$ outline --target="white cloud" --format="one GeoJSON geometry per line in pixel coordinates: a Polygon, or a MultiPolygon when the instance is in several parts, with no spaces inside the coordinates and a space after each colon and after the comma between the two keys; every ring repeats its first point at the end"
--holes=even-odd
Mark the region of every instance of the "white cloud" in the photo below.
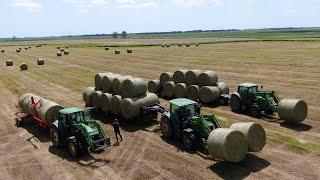
{"type": "Polygon", "coordinates": [[[27,11],[34,12],[41,10],[43,7],[41,3],[34,0],[11,0],[10,6],[15,7],[23,8],[27,10],[27,11]]]}
{"type": "Polygon", "coordinates": [[[215,6],[219,6],[221,4],[221,0],[211,0],[211,1],[215,6]]]}
{"type": "Polygon", "coordinates": [[[171,0],[172,3],[178,6],[191,7],[199,6],[206,3],[213,4],[214,6],[218,6],[221,5],[221,0],[171,0]]]}
{"type": "Polygon", "coordinates": [[[138,3],[136,0],[116,0],[116,2],[119,6],[121,8],[135,8],[139,9],[156,8],[160,6],[156,3],[157,2],[151,1],[138,3]]]}
{"type": "Polygon", "coordinates": [[[107,1],[105,0],[63,0],[63,2],[70,4],[71,4],[77,8],[82,12],[88,12],[91,7],[94,6],[103,6],[101,5],[105,6],[107,3],[107,1]]]}
{"type": "Polygon", "coordinates": [[[90,0],[90,3],[94,5],[105,5],[106,4],[106,0],[90,0]]]}

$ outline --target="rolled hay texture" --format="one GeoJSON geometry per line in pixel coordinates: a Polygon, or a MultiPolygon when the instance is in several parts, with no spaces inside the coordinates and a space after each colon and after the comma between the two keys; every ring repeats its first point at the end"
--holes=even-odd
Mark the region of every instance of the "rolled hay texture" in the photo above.
{"type": "Polygon", "coordinates": [[[121,86],[121,92],[122,98],[136,97],[141,96],[146,94],[147,90],[147,86],[144,80],[145,79],[139,78],[132,78],[124,80],[121,86]]]}
{"type": "Polygon", "coordinates": [[[169,72],[163,72],[165,73],[161,73],[160,78],[160,84],[162,85],[167,82],[172,81],[173,81],[173,73],[169,72]]]}
{"type": "Polygon", "coordinates": [[[134,51],[131,49],[127,49],[127,53],[132,53],[134,51]]]}
{"type": "Polygon", "coordinates": [[[248,143],[244,135],[239,130],[223,128],[220,128],[213,130],[210,134],[208,138],[208,151],[210,155],[210,156],[230,162],[239,162],[244,159],[247,153],[248,149],[248,143]]]}
{"type": "Polygon", "coordinates": [[[118,77],[114,78],[114,79],[112,83],[112,90],[113,94],[117,95],[121,95],[121,87],[123,82],[127,79],[134,78],[131,76],[122,76],[118,77]]]}
{"type": "Polygon", "coordinates": [[[64,55],[69,55],[71,53],[67,50],[65,50],[64,53],[64,55]]]}
{"type": "Polygon", "coordinates": [[[83,92],[83,99],[87,107],[88,106],[92,106],[92,95],[95,91],[95,87],[87,87],[89,88],[85,88],[83,92]]]}
{"type": "Polygon", "coordinates": [[[153,93],[149,93],[149,94],[139,97],[130,98],[126,98],[122,100],[121,106],[121,110],[122,116],[129,120],[138,117],[140,114],[140,109],[142,106],[146,106],[160,103],[158,96],[153,93]]]}
{"type": "Polygon", "coordinates": [[[299,123],[305,120],[307,116],[308,110],[307,104],[305,101],[298,99],[284,99],[280,101],[278,107],[278,114],[280,118],[280,119],[284,120],[288,122],[299,123]]]}
{"type": "Polygon", "coordinates": [[[197,85],[198,83],[198,77],[201,73],[203,71],[199,70],[190,70],[186,72],[185,77],[185,81],[188,86],[191,85],[197,85]]]}
{"type": "Polygon", "coordinates": [[[228,94],[229,96],[229,87],[223,82],[219,82],[221,83],[217,83],[217,87],[219,88],[220,92],[220,94],[228,94]]]}
{"type": "Polygon", "coordinates": [[[44,59],[37,59],[37,65],[44,65],[44,59]]]}
{"type": "Polygon", "coordinates": [[[104,75],[102,78],[102,82],[101,86],[103,91],[105,92],[112,93],[112,87],[113,81],[116,77],[117,78],[122,76],[118,74],[106,74],[108,75],[104,75]]]}
{"type": "Polygon", "coordinates": [[[218,100],[221,94],[220,95],[220,91],[218,87],[212,86],[204,86],[200,88],[199,94],[200,100],[204,103],[212,103],[217,100],[218,100]]]}
{"type": "Polygon", "coordinates": [[[18,48],[17,50],[16,48],[16,52],[18,52],[18,53],[22,50],[18,48]]]}
{"type": "Polygon", "coordinates": [[[175,84],[180,83],[185,83],[185,77],[187,70],[178,70],[176,71],[175,71],[173,75],[173,79],[175,84]]]}
{"type": "Polygon", "coordinates": [[[260,124],[252,122],[238,122],[240,123],[236,123],[232,124],[230,128],[238,130],[243,133],[248,142],[248,150],[252,152],[258,152],[262,150],[265,145],[266,141],[266,135],[264,129],[260,124]]]}
{"type": "Polygon", "coordinates": [[[104,72],[106,73],[97,73],[95,76],[94,83],[95,81],[95,86],[97,90],[102,90],[102,81],[103,77],[108,75],[112,75],[114,73],[108,72],[104,72]]]}
{"type": "Polygon", "coordinates": [[[32,106],[32,102],[31,97],[33,96],[36,103],[39,101],[41,102],[39,104],[40,108],[38,109],[38,113],[41,119],[46,121],[49,124],[53,123],[56,117],[57,119],[58,117],[58,111],[64,108],[58,104],[54,102],[43,98],[33,94],[29,93],[24,95],[23,95],[19,98],[19,102],[18,103],[20,108],[24,111],[30,114],[34,115],[34,110],[32,106]],[[41,103],[41,107],[40,105],[41,103]]]}
{"type": "Polygon", "coordinates": [[[57,56],[62,56],[62,53],[61,52],[57,52],[57,56]]]}
{"type": "Polygon", "coordinates": [[[160,84],[160,80],[152,80],[148,82],[148,91],[151,93],[157,94],[159,93],[161,88],[160,84]]]}
{"type": "Polygon", "coordinates": [[[119,95],[115,95],[113,96],[112,97],[110,103],[110,113],[117,115],[121,115],[121,107],[122,97],[119,95]]]}
{"type": "Polygon", "coordinates": [[[13,66],[13,60],[9,59],[7,60],[6,61],[6,66],[13,66]]]}
{"type": "Polygon", "coordinates": [[[103,93],[101,97],[101,108],[105,113],[109,113],[110,112],[111,102],[112,94],[107,93],[103,93]]]}
{"type": "Polygon", "coordinates": [[[163,94],[162,95],[167,98],[172,98],[174,97],[174,93],[175,85],[173,81],[168,82],[164,83],[163,88],[163,92],[162,92],[163,94]]]}
{"type": "Polygon", "coordinates": [[[96,91],[92,93],[92,97],[91,98],[92,102],[92,106],[98,109],[99,108],[101,108],[101,99],[103,92],[101,91],[96,91]]]}
{"type": "Polygon", "coordinates": [[[120,54],[120,50],[116,49],[115,52],[115,54],[120,54]]]}
{"type": "Polygon", "coordinates": [[[24,63],[23,62],[20,66],[20,69],[21,71],[28,70],[28,65],[24,63]]]}
{"type": "Polygon", "coordinates": [[[206,72],[202,72],[198,77],[198,84],[200,87],[203,86],[215,86],[217,84],[218,80],[218,76],[216,72],[212,71],[204,71],[206,72]]]}
{"type": "Polygon", "coordinates": [[[177,98],[182,98],[186,97],[186,91],[187,87],[185,83],[179,83],[175,85],[174,90],[174,96],[177,98]]]}
{"type": "Polygon", "coordinates": [[[186,97],[189,99],[196,101],[198,98],[199,100],[199,95],[200,89],[198,85],[192,85],[188,87],[186,91],[186,97]]]}

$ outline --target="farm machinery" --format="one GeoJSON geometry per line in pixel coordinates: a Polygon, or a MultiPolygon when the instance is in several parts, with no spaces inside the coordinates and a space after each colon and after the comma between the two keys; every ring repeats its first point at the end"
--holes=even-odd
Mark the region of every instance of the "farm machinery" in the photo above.
{"type": "Polygon", "coordinates": [[[30,118],[40,127],[45,129],[50,132],[50,137],[54,147],[59,147],[66,146],[71,156],[75,157],[89,150],[95,152],[102,150],[110,145],[110,138],[106,136],[104,132],[99,124],[96,120],[92,120],[90,114],[90,110],[84,110],[76,107],[66,108],[59,108],[51,101],[45,99],[39,98],[36,101],[34,96],[31,94],[25,97],[20,101],[19,99],[19,107],[21,111],[25,116],[16,118],[16,124],[18,127],[23,126],[23,122],[25,118],[30,118]]]}

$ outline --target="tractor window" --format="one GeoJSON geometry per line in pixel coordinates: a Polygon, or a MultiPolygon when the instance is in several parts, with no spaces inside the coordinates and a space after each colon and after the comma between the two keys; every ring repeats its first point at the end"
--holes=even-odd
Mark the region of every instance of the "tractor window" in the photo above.
{"type": "Polygon", "coordinates": [[[178,108],[177,106],[173,105],[171,105],[171,113],[175,113],[178,108]]]}
{"type": "Polygon", "coordinates": [[[248,88],[246,87],[240,87],[239,90],[240,93],[248,93],[248,88]]]}
{"type": "Polygon", "coordinates": [[[70,114],[70,118],[72,122],[82,123],[84,121],[84,117],[82,112],[78,112],[70,114]]]}
{"type": "Polygon", "coordinates": [[[253,87],[249,88],[249,93],[253,93],[257,92],[258,87],[253,87]]]}
{"type": "Polygon", "coordinates": [[[192,117],[196,115],[195,110],[195,106],[196,105],[192,104],[188,106],[187,109],[188,117],[192,117]]]}

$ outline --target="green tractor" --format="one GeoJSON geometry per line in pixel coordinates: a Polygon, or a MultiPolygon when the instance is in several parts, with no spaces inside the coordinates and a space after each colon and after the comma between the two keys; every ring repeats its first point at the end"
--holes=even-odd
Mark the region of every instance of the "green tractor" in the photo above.
{"type": "Polygon", "coordinates": [[[195,148],[195,147],[199,147],[203,149],[206,149],[207,140],[210,133],[215,129],[220,128],[217,118],[213,115],[201,115],[197,110],[197,102],[183,98],[178,99],[170,100],[170,111],[165,111],[162,115],[160,124],[160,128],[164,138],[173,138],[182,142],[183,145],[186,149],[191,150],[195,148]]]}
{"type": "Polygon", "coordinates": [[[110,137],[106,136],[99,124],[96,120],[92,120],[89,114],[89,109],[87,113],[83,109],[73,107],[73,108],[60,109],[59,114],[59,119],[52,123],[50,131],[50,135],[52,142],[55,147],[60,147],[66,145],[70,154],[74,157],[78,156],[80,154],[85,152],[89,149],[95,152],[99,151],[110,145],[110,137]]]}
{"type": "MultiPolygon", "coordinates": [[[[271,115],[276,112],[278,111],[278,105],[280,100],[274,91],[263,91],[259,90],[258,85],[251,83],[243,83],[238,86],[238,91],[231,94],[230,95],[230,102],[229,104],[232,111],[242,113],[248,113],[250,116],[255,117],[261,117],[261,115],[271,115]]],[[[261,85],[261,89],[263,88],[261,85]]]]}

